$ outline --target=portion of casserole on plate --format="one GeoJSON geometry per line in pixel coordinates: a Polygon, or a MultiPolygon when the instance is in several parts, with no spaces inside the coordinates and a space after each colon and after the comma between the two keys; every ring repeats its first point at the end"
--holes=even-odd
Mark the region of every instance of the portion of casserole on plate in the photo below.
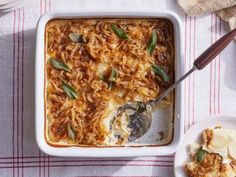
{"type": "MultiPolygon", "coordinates": [[[[45,118],[46,123],[45,130],[45,136],[48,143],[52,145],[93,145],[98,146],[123,145],[127,144],[130,131],[129,126],[129,117],[125,116],[121,116],[113,121],[113,114],[119,106],[132,101],[146,102],[157,97],[173,83],[174,79],[174,31],[172,23],[165,19],[60,19],[56,19],[48,22],[46,26],[45,35],[45,69],[46,73],[45,92],[45,103],[46,107],[45,118]]],[[[170,105],[174,106],[174,94],[170,94],[162,101],[161,106],[170,105]]],[[[170,142],[172,137],[165,141],[170,142]]]]}
{"type": "Polygon", "coordinates": [[[185,164],[185,171],[189,177],[236,177],[236,141],[235,139],[236,135],[236,131],[219,127],[216,127],[212,129],[207,129],[203,131],[203,143],[204,144],[200,145],[196,143],[190,145],[189,150],[189,154],[193,161],[189,162],[185,164]]]}

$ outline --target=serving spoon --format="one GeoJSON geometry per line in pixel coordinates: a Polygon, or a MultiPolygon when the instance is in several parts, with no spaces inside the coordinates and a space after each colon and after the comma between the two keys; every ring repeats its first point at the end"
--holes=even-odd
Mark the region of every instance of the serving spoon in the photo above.
{"type": "Polygon", "coordinates": [[[115,119],[123,114],[127,114],[129,118],[129,122],[127,127],[130,129],[130,133],[128,139],[129,143],[143,136],[149,129],[151,125],[152,119],[151,113],[152,109],[158,105],[163,98],[167,95],[180,83],[195,71],[197,70],[201,70],[207,66],[224,48],[228,46],[229,43],[233,40],[236,35],[236,29],[235,29],[223,36],[207,49],[194,61],[192,69],[191,69],[184,75],[180,78],[157,98],[148,102],[130,102],[119,107],[118,108],[115,115],[114,114],[113,124],[115,119]]]}

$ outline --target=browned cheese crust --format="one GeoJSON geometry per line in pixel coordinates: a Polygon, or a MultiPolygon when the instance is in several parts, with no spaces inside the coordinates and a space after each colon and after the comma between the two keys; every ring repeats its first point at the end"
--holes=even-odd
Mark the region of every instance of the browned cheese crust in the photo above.
{"type": "MultiPolygon", "coordinates": [[[[55,143],[61,140],[69,144],[90,145],[103,145],[107,133],[101,122],[106,116],[106,110],[110,100],[114,100],[119,105],[123,104],[129,101],[147,101],[155,98],[173,83],[174,79],[174,40],[173,27],[170,21],[163,19],[84,19],[62,20],[51,20],[46,24],[45,38],[46,52],[45,56],[46,78],[45,98],[46,104],[46,133],[49,141],[55,143]],[[155,64],[162,66],[164,70],[170,77],[170,83],[163,82],[159,77],[155,75],[151,69],[151,64],[155,64]],[[70,67],[71,72],[57,69],[51,66],[47,60],[52,57],[61,60],[70,67]],[[62,89],[62,80],[74,87],[78,95],[78,99],[70,99],[62,89]],[[154,29],[157,30],[157,45],[151,55],[147,52],[147,44],[154,29]],[[122,40],[115,35],[111,28],[112,23],[122,29],[128,34],[128,39],[122,40]],[[108,84],[101,79],[101,74],[105,77],[110,77],[113,68],[117,71],[118,76],[110,89],[108,84]],[[85,43],[75,43],[68,37],[70,33],[74,33],[83,34],[86,41],[85,43]],[[68,135],[68,124],[71,125],[76,134],[74,142],[68,135]]],[[[173,95],[167,98],[168,102],[173,102],[173,95]]]]}

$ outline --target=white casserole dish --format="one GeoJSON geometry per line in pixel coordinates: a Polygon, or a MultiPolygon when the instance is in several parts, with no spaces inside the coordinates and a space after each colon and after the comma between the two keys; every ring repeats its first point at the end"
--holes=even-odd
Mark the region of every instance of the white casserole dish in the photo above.
{"type": "Polygon", "coordinates": [[[37,27],[36,46],[36,87],[35,96],[36,104],[35,102],[36,130],[36,137],[37,143],[40,149],[47,154],[56,156],[87,157],[117,157],[140,156],[146,156],[165,155],[173,153],[176,151],[181,142],[183,133],[182,102],[182,96],[181,85],[178,86],[175,91],[175,102],[173,139],[171,143],[167,145],[159,146],[125,147],[55,147],[48,145],[45,139],[44,134],[44,129],[45,125],[44,114],[45,109],[44,100],[44,84],[45,80],[44,71],[44,58],[45,48],[44,44],[45,30],[45,26],[49,20],[57,18],[63,19],[84,18],[100,18],[104,17],[111,18],[162,18],[170,20],[173,24],[174,28],[175,48],[175,78],[179,78],[184,70],[182,62],[182,32],[181,23],[179,17],[175,13],[168,11],[125,11],[109,12],[99,11],[95,12],[89,11],[84,11],[82,12],[77,12],[73,13],[69,12],[57,13],[48,13],[44,15],[39,19],[37,27]]]}

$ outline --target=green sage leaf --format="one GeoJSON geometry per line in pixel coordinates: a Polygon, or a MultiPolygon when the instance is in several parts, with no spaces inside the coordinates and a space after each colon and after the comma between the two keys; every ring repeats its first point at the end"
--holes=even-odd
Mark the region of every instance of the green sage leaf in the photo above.
{"type": "Polygon", "coordinates": [[[114,86],[114,82],[108,82],[108,89],[111,90],[114,86]]]}
{"type": "Polygon", "coordinates": [[[114,81],[118,76],[118,71],[117,73],[116,69],[112,68],[111,74],[109,80],[110,81],[114,81]]]}
{"type": "Polygon", "coordinates": [[[51,66],[57,69],[66,70],[64,71],[70,72],[70,68],[64,63],[61,61],[54,58],[50,58],[49,61],[51,66]]]}
{"type": "Polygon", "coordinates": [[[127,34],[124,30],[120,28],[115,25],[111,25],[112,31],[116,34],[117,38],[118,36],[119,38],[125,40],[123,39],[128,39],[128,35],[127,34]]]}
{"type": "Polygon", "coordinates": [[[74,99],[78,99],[77,93],[76,92],[74,88],[70,85],[64,81],[62,81],[62,87],[66,94],[67,94],[69,98],[74,99]]]}
{"type": "Polygon", "coordinates": [[[118,76],[118,71],[117,73],[116,69],[112,68],[111,74],[108,80],[108,89],[110,90],[114,87],[115,83],[116,80],[118,76]]]}
{"type": "Polygon", "coordinates": [[[112,69],[111,73],[109,77],[107,77],[103,74],[102,74],[99,76],[100,80],[101,80],[107,83],[108,87],[109,91],[110,90],[114,87],[115,83],[116,80],[118,76],[118,71],[117,73],[116,69],[112,68],[112,69]]]}
{"type": "Polygon", "coordinates": [[[74,141],[76,137],[76,133],[73,129],[70,123],[68,123],[68,136],[74,141]]]}
{"type": "Polygon", "coordinates": [[[151,67],[154,73],[160,77],[163,81],[168,82],[170,81],[170,77],[168,75],[161,66],[154,64],[152,64],[151,67]]]}
{"type": "Polygon", "coordinates": [[[106,82],[106,77],[102,74],[99,76],[100,80],[101,80],[105,82],[106,82]]]}
{"type": "Polygon", "coordinates": [[[147,48],[148,53],[151,54],[152,54],[152,53],[154,50],[156,46],[157,42],[157,34],[155,29],[152,33],[151,38],[148,43],[147,48]]]}
{"type": "Polygon", "coordinates": [[[78,43],[85,43],[86,41],[83,35],[81,34],[75,33],[71,33],[70,32],[69,37],[73,42],[78,43]]]}
{"type": "Polygon", "coordinates": [[[201,148],[203,147],[199,148],[198,152],[196,154],[196,158],[197,162],[201,162],[204,158],[206,154],[206,151],[201,148]]]}

